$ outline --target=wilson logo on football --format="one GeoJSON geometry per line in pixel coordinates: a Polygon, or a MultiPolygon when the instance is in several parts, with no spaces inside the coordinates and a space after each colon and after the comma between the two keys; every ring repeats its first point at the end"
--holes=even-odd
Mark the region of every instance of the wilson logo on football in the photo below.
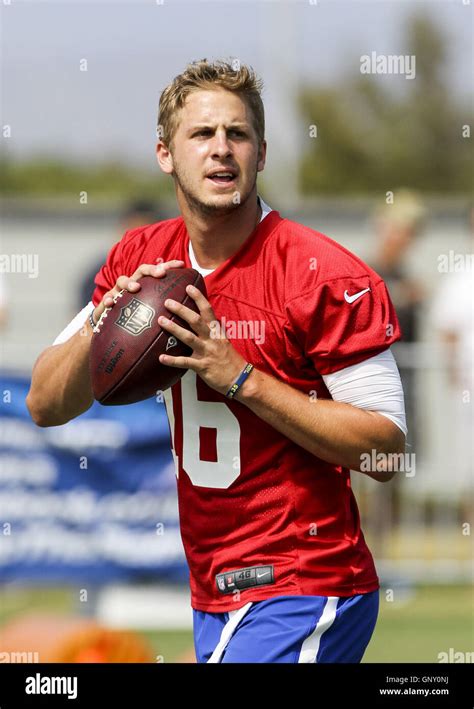
{"type": "Polygon", "coordinates": [[[128,305],[122,308],[120,314],[119,318],[115,321],[117,325],[134,336],[140,335],[145,330],[151,327],[152,321],[155,315],[155,310],[138,299],[133,298],[128,305]]]}
{"type": "Polygon", "coordinates": [[[177,340],[174,336],[170,336],[167,341],[166,347],[166,351],[171,348],[177,345],[177,340]]]}

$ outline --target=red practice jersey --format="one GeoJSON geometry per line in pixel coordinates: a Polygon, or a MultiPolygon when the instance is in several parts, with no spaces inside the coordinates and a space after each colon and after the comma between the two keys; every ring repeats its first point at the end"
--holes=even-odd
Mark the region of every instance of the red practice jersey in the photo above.
{"type": "MultiPolygon", "coordinates": [[[[378,578],[361,530],[357,505],[351,489],[350,471],[317,458],[264,422],[241,402],[227,399],[208,386],[190,369],[165,395],[177,472],[181,534],[190,570],[191,604],[197,610],[220,612],[234,610],[249,602],[281,595],[349,596],[378,589],[378,578]]],[[[235,349],[258,369],[307,394],[317,407],[317,398],[331,398],[321,376],[363,361],[387,349],[400,335],[396,314],[382,279],[357,257],[324,235],[271,211],[234,255],[205,277],[208,298],[235,349]]],[[[182,217],[131,230],[111,250],[104,266],[96,276],[93,302],[96,306],[121,274],[130,276],[140,264],[182,259],[189,268],[189,237],[182,217]]]]}

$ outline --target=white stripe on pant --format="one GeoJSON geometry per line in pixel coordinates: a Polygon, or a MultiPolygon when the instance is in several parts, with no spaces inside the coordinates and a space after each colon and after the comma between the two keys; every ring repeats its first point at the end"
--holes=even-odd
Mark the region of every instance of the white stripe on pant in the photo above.
{"type": "Polygon", "coordinates": [[[316,663],[322,634],[331,627],[336,617],[336,613],[339,597],[328,597],[322,614],[314,630],[303,643],[299,657],[298,663],[316,663]]]}
{"type": "Polygon", "coordinates": [[[219,663],[222,655],[236,628],[239,623],[253,604],[251,601],[244,606],[234,611],[229,611],[229,620],[223,628],[219,642],[208,661],[208,663],[219,663]]]}

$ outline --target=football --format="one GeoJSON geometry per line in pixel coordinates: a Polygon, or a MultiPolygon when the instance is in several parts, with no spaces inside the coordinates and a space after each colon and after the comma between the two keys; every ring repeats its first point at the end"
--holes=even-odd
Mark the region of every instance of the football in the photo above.
{"type": "Polygon", "coordinates": [[[186,373],[186,369],[170,367],[159,362],[159,354],[169,353],[174,356],[188,356],[192,354],[191,349],[159,325],[158,318],[162,315],[191,331],[187,322],[165,308],[164,303],[168,297],[199,313],[194,300],[186,293],[186,286],[190,284],[195,286],[207,297],[204,280],[196,270],[189,268],[169,269],[162,278],[147,276],[140,279],[141,290],[133,294],[123,289],[114,299],[115,306],[104,310],[97,324],[92,338],[89,363],[92,388],[95,399],[104,405],[121,405],[134,403],[151,397],[175,384],[186,373]]]}

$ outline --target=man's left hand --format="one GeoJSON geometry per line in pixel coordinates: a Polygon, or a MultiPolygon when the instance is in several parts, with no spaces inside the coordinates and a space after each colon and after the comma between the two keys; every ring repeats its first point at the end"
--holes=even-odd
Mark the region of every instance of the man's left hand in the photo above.
{"type": "Polygon", "coordinates": [[[182,304],[170,299],[165,300],[165,307],[187,322],[194,332],[189,331],[161,315],[158,322],[162,327],[192,349],[192,356],[187,357],[181,356],[176,357],[163,354],[158,357],[161,363],[172,367],[193,369],[211,388],[225,395],[246,365],[246,361],[234,348],[226,336],[225,330],[221,327],[209,302],[201,292],[193,286],[187,285],[186,292],[193,298],[199,309],[199,314],[182,304]]]}

